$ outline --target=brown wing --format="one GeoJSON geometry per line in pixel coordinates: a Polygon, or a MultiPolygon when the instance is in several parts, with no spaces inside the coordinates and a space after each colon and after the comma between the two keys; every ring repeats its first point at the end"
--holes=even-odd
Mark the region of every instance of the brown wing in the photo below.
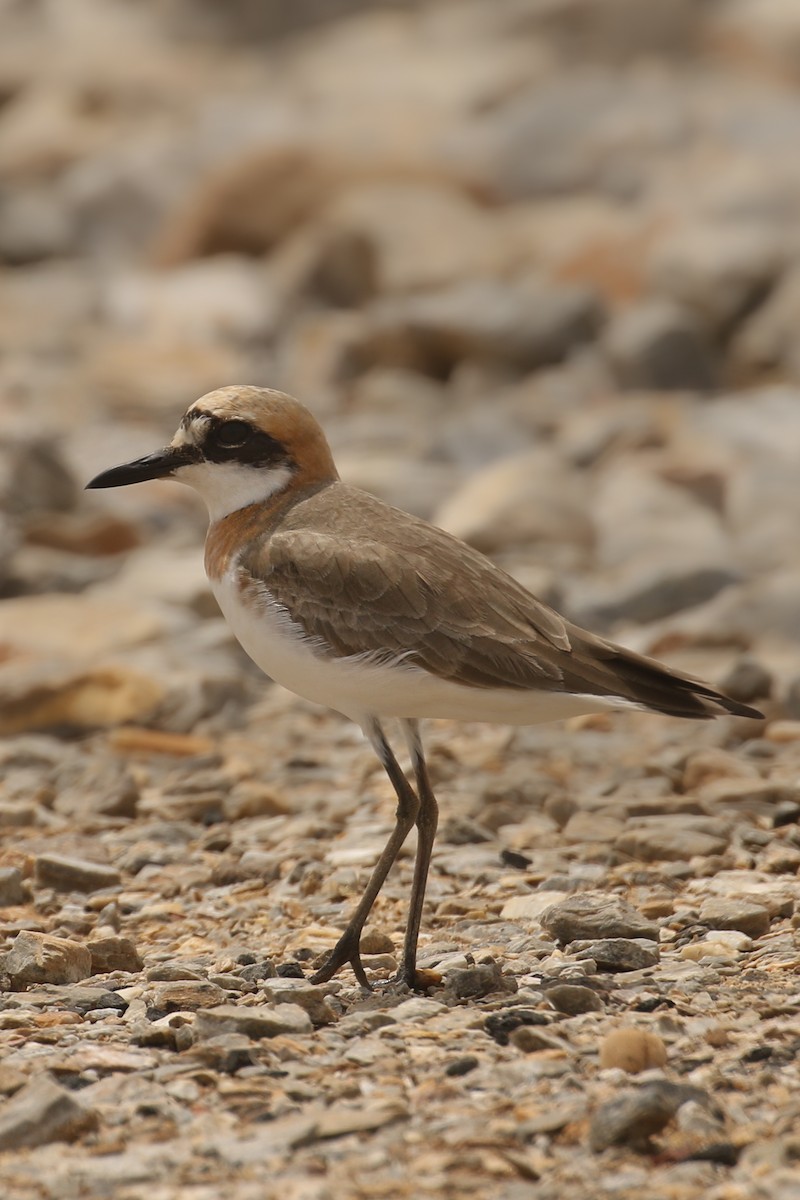
{"type": "Polygon", "coordinates": [[[336,656],[368,654],[380,661],[402,660],[453,681],[476,687],[558,688],[563,676],[556,659],[570,650],[564,620],[483,557],[441,531],[423,551],[411,547],[305,528],[276,533],[267,543],[243,556],[240,568],[262,583],[311,638],[327,644],[336,656]]]}
{"type": "Polygon", "coordinates": [[[325,644],[336,657],[370,654],[378,661],[401,661],[471,687],[552,690],[623,698],[661,712],[688,717],[708,717],[722,711],[761,715],[724,698],[708,686],[571,625],[477,551],[446,533],[359,491],[337,484],[309,502],[298,504],[273,537],[253,542],[239,562],[256,587],[263,584],[310,638],[325,644]]]}

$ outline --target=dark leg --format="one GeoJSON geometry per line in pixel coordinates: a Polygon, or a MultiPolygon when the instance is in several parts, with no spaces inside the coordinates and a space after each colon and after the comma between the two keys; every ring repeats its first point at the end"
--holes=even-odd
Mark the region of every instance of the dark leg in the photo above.
{"type": "Polygon", "coordinates": [[[417,944],[422,917],[426,885],[438,820],[438,806],[431,785],[425,760],[417,721],[407,719],[403,724],[403,731],[408,743],[420,801],[416,821],[418,833],[418,841],[409,913],[401,965],[398,978],[413,988],[418,984],[416,965],[417,944]]]}
{"type": "Polygon", "coordinates": [[[366,988],[370,988],[359,954],[360,936],[373,905],[401,848],[417,818],[420,802],[397,761],[377,720],[373,720],[365,731],[377,753],[394,787],[398,800],[395,827],[374,869],[364,894],[345,930],[323,966],[312,977],[312,983],[326,982],[345,964],[350,963],[359,983],[366,988]]]}

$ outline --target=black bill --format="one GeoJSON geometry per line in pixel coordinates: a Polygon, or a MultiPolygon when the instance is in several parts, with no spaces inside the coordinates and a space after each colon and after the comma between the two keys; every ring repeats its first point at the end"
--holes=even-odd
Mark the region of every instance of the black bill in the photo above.
{"type": "Polygon", "coordinates": [[[198,461],[198,456],[194,447],[167,447],[146,456],[101,472],[85,485],[86,489],[98,489],[122,486],[169,476],[179,468],[198,461]]]}

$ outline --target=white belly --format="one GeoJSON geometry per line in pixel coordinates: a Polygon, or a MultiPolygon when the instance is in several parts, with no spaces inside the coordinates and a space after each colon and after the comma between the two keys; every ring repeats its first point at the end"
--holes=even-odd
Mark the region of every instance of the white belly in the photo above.
{"type": "Polygon", "coordinates": [[[257,610],[244,601],[231,571],[220,580],[211,582],[219,606],[243,649],[270,678],[298,695],[338,711],[362,725],[368,716],[417,718],[434,717],[524,725],[558,720],[571,716],[612,709],[638,707],[622,699],[530,690],[473,688],[442,679],[419,668],[402,664],[375,664],[357,656],[337,659],[327,658],[277,604],[264,597],[257,610]]]}

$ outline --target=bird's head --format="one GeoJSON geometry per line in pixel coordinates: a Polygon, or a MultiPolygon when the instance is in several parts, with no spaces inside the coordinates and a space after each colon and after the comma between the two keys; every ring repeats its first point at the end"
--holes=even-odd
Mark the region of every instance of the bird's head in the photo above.
{"type": "Polygon", "coordinates": [[[313,415],[300,402],[282,392],[251,386],[230,386],[209,393],[188,408],[170,445],[146,456],[102,472],[85,485],[90,489],[114,487],[160,478],[171,478],[195,488],[205,501],[212,521],[255,503],[265,502],[279,492],[334,481],[338,476],[325,435],[313,415]]]}

